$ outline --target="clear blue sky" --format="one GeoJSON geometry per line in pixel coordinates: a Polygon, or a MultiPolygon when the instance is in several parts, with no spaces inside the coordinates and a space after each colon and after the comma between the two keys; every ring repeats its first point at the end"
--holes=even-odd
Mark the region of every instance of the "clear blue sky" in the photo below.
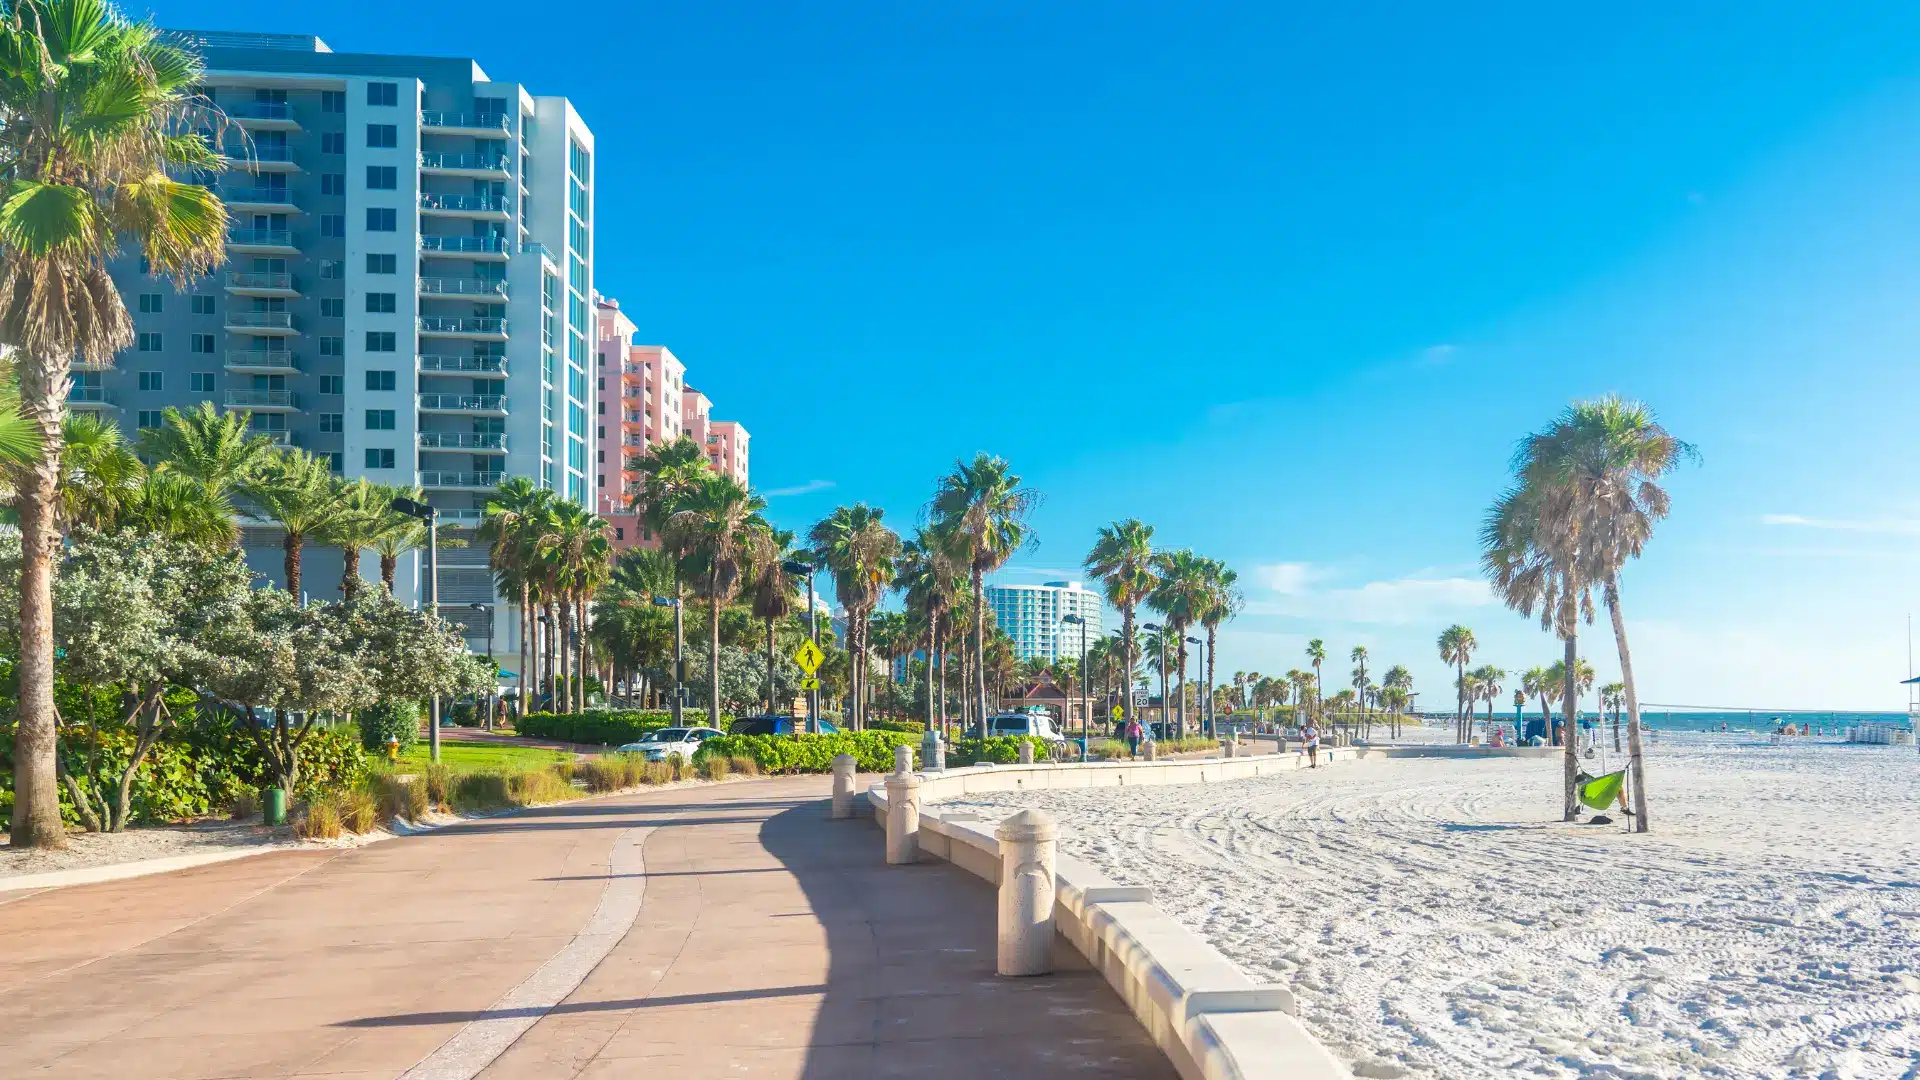
{"type": "MultiPolygon", "coordinates": [[[[1553,659],[1556,647],[1476,584],[1474,534],[1516,439],[1574,397],[1613,390],[1647,399],[1705,460],[1673,481],[1677,512],[1625,581],[1644,700],[1765,707],[1902,707],[1920,501],[1910,485],[1920,330],[1920,9],[1910,5],[1626,4],[1574,14],[1532,4],[1276,11],[1277,5],[805,5],[610,5],[542,18],[518,4],[277,6],[184,0],[153,11],[164,25],[318,33],[336,49],[474,55],[492,75],[572,98],[599,137],[599,286],[688,363],[693,383],[753,432],[754,477],[784,525],[801,528],[840,501],[871,500],[910,527],[939,471],[979,449],[1006,455],[1047,498],[1015,575],[1028,581],[1077,564],[1099,523],[1130,514],[1157,524],[1162,541],[1229,559],[1247,582],[1250,606],[1225,639],[1222,668],[1284,672],[1317,635],[1341,658],[1327,681],[1343,684],[1352,643],[1412,667],[1428,706],[1451,696],[1432,641],[1448,621],[1472,625],[1488,660],[1514,671],[1553,659]]],[[[1613,648],[1597,633],[1586,651],[1610,679],[1613,648]]]]}

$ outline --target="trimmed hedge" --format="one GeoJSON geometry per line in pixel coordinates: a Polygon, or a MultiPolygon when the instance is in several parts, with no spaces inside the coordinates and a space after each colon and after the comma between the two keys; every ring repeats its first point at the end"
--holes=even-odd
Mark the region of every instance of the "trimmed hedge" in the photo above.
{"type": "Polygon", "coordinates": [[[918,746],[919,739],[906,733],[870,730],[857,733],[725,736],[707,740],[694,755],[696,766],[711,756],[752,758],[763,774],[830,773],[833,758],[843,752],[853,755],[861,772],[892,772],[895,745],[918,746]]]}
{"type": "Polygon", "coordinates": [[[389,737],[397,740],[399,753],[404,753],[418,743],[420,732],[421,710],[417,701],[381,702],[355,715],[359,729],[362,748],[370,754],[384,758],[387,752],[389,737]]]}
{"type": "MultiPolygon", "coordinates": [[[[522,736],[593,745],[600,744],[615,746],[638,740],[648,733],[672,725],[671,712],[666,710],[589,710],[580,713],[558,714],[547,712],[532,712],[521,718],[515,726],[516,732],[522,736]]],[[[689,711],[684,715],[690,727],[704,723],[706,714],[689,711]]],[[[722,714],[722,725],[732,722],[733,716],[722,714]]]]}

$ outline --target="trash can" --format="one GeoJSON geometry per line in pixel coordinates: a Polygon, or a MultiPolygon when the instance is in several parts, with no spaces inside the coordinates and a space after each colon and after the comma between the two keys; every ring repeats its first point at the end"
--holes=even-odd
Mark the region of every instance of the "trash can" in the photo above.
{"type": "Polygon", "coordinates": [[[270,787],[263,790],[262,795],[264,824],[271,826],[285,825],[287,810],[286,790],[275,787],[270,787]]]}

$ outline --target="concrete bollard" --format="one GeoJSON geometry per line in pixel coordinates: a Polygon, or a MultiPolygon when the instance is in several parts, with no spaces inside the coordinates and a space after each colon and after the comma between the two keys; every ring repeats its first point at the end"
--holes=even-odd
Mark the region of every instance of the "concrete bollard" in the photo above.
{"type": "Polygon", "coordinates": [[[1158,749],[1157,748],[1157,740],[1148,740],[1143,745],[1144,758],[1149,761],[1157,760],[1158,749]]]}
{"type": "Polygon", "coordinates": [[[1032,742],[1023,740],[1018,747],[1018,763],[1023,764],[1033,764],[1035,759],[1033,746],[1032,742]]]}
{"type": "Polygon", "coordinates": [[[832,760],[833,787],[831,817],[835,820],[853,817],[854,780],[857,764],[856,760],[852,755],[842,753],[832,760]]]}
{"type": "Polygon", "coordinates": [[[944,771],[945,747],[937,731],[929,729],[923,736],[920,760],[927,771],[944,771]]]}
{"type": "Polygon", "coordinates": [[[912,747],[903,744],[895,746],[894,757],[895,765],[894,774],[907,774],[914,771],[914,761],[912,747]]]}
{"type": "Polygon", "coordinates": [[[918,838],[921,777],[911,772],[897,772],[887,776],[884,781],[888,800],[886,824],[886,862],[891,865],[913,864],[918,858],[918,838]]]}
{"type": "Polygon", "coordinates": [[[1042,811],[1024,810],[1004,820],[996,830],[1002,863],[998,896],[997,971],[1002,976],[1031,976],[1051,973],[1054,931],[1055,879],[1058,827],[1054,817],[1042,811]]]}

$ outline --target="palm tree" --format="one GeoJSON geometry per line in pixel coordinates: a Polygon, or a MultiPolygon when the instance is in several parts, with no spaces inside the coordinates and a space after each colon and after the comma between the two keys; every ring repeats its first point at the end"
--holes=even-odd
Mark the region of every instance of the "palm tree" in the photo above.
{"type": "Polygon", "coordinates": [[[1022,486],[1006,460],[981,452],[970,462],[956,462],[954,470],[940,479],[927,511],[930,521],[957,560],[968,566],[974,610],[974,652],[982,661],[976,668],[974,695],[979,704],[981,722],[993,710],[986,693],[984,575],[998,569],[1033,539],[1026,517],[1038,503],[1038,494],[1022,486]]]}
{"type": "MultiPolygon", "coordinates": [[[[1547,529],[1549,547],[1565,550],[1578,561],[1577,583],[1600,586],[1614,633],[1628,715],[1628,752],[1637,833],[1651,829],[1645,793],[1638,699],[1620,599],[1619,576],[1626,563],[1642,553],[1656,523],[1670,513],[1671,499],[1658,481],[1685,461],[1698,459],[1698,450],[1668,433],[1645,404],[1611,396],[1571,404],[1547,429],[1530,437],[1516,456],[1515,472],[1541,495],[1536,520],[1547,529]]],[[[1581,595],[1590,620],[1592,610],[1583,590],[1581,595]]]]}
{"type": "MultiPolygon", "coordinates": [[[[552,492],[539,489],[529,477],[511,477],[501,482],[485,504],[478,538],[489,546],[489,562],[502,595],[517,596],[519,613],[519,715],[525,716],[530,709],[529,688],[540,684],[531,677],[530,665],[537,653],[533,639],[533,583],[531,563],[541,522],[552,500],[552,492]]],[[[382,572],[390,593],[393,585],[383,550],[382,572]]],[[[396,546],[408,538],[403,534],[392,539],[396,546]]]]}
{"type": "Polygon", "coordinates": [[[168,171],[217,172],[221,163],[195,121],[192,88],[202,73],[197,58],[162,41],[152,24],[132,22],[100,0],[10,0],[0,11],[0,167],[10,186],[0,208],[0,344],[12,348],[19,367],[20,415],[34,427],[36,455],[8,464],[22,545],[12,835],[15,849],[65,847],[57,795],[51,582],[54,557],[61,540],[57,519],[62,440],[71,361],[76,356],[102,364],[133,341],[133,325],[106,265],[124,241],[139,246],[153,272],[184,282],[213,268],[224,258],[225,209],[206,187],[173,180],[168,171]]]}
{"type": "Polygon", "coordinates": [[[1612,713],[1612,726],[1613,748],[1616,753],[1621,751],[1620,709],[1625,701],[1625,683],[1615,682],[1603,685],[1601,689],[1603,709],[1612,713]]]}
{"type": "MultiPolygon", "coordinates": [[[[833,576],[836,596],[846,612],[849,655],[855,658],[864,657],[868,618],[892,583],[901,546],[900,536],[883,523],[884,512],[865,503],[836,508],[829,516],[814,525],[807,536],[817,564],[825,566],[833,576]]],[[[850,666],[848,703],[852,729],[859,730],[864,726],[861,705],[865,665],[856,661],[850,666]]]]}
{"type": "Polygon", "coordinates": [[[794,533],[770,527],[753,531],[749,539],[748,561],[751,568],[752,614],[764,621],[766,642],[766,688],[768,713],[776,712],[776,687],[775,626],[777,621],[788,618],[800,603],[798,580],[784,568],[797,553],[794,548],[794,533]]]}
{"type": "Polygon", "coordinates": [[[243,489],[267,465],[279,455],[271,439],[252,430],[248,412],[219,412],[210,402],[203,402],[186,413],[171,407],[163,411],[161,426],[142,431],[137,445],[140,453],[156,463],[155,468],[186,476],[202,484],[212,494],[223,498],[243,489]]]}
{"type": "Polygon", "coordinates": [[[1317,716],[1321,711],[1324,692],[1321,677],[1322,667],[1327,655],[1324,641],[1316,638],[1309,641],[1306,652],[1313,668],[1314,688],[1314,711],[1317,716]]]}
{"type": "Polygon", "coordinates": [[[1352,674],[1353,685],[1360,694],[1360,700],[1363,714],[1362,721],[1366,724],[1365,713],[1366,702],[1365,689],[1367,682],[1367,669],[1368,649],[1363,645],[1355,645],[1350,651],[1350,659],[1355,665],[1352,674]]]}
{"type": "Polygon", "coordinates": [[[1493,705],[1503,690],[1501,681],[1507,677],[1504,669],[1491,665],[1483,665],[1474,671],[1477,682],[1478,698],[1486,703],[1488,710],[1487,725],[1491,726],[1493,722],[1493,705]]]}
{"type": "MultiPolygon", "coordinates": [[[[1205,564],[1206,601],[1199,614],[1198,622],[1205,628],[1207,647],[1205,681],[1210,688],[1215,682],[1217,631],[1222,623],[1235,617],[1244,605],[1244,597],[1237,585],[1237,573],[1220,560],[1206,559],[1205,564]]],[[[1217,734],[1217,723],[1215,719],[1213,696],[1210,692],[1207,696],[1207,718],[1209,735],[1217,734]]]]}
{"type": "MultiPolygon", "coordinates": [[[[1120,612],[1122,621],[1120,662],[1124,671],[1132,672],[1136,658],[1130,651],[1134,643],[1136,609],[1152,594],[1158,583],[1155,572],[1155,556],[1152,544],[1154,528],[1136,519],[1131,518],[1099,528],[1095,543],[1083,562],[1088,573],[1101,582],[1106,600],[1120,612]]],[[[1130,688],[1123,701],[1123,721],[1133,722],[1133,697],[1130,688]]]]}
{"type": "Polygon", "coordinates": [[[354,599],[362,582],[359,566],[362,549],[373,545],[387,529],[387,520],[395,514],[391,508],[392,498],[384,487],[363,478],[337,486],[338,513],[317,532],[316,539],[342,548],[343,568],[340,590],[346,600],[354,599]]]}
{"type": "MultiPolygon", "coordinates": [[[[1149,630],[1142,640],[1142,650],[1144,655],[1156,658],[1160,681],[1160,721],[1163,731],[1168,730],[1170,701],[1168,689],[1169,673],[1167,658],[1171,643],[1179,635],[1169,626],[1159,626],[1149,630]]],[[[1151,593],[1146,601],[1151,607],[1153,602],[1151,593]]]]}
{"type": "Polygon", "coordinates": [[[1413,680],[1411,673],[1405,666],[1396,664],[1389,668],[1382,678],[1382,686],[1394,696],[1390,699],[1394,705],[1393,722],[1393,737],[1399,737],[1399,713],[1411,699],[1413,680]]]}
{"type": "Polygon", "coordinates": [[[307,537],[325,534],[343,511],[339,483],[326,460],[296,448],[276,455],[245,484],[244,493],[258,511],[284,529],[283,548],[287,592],[298,600],[301,596],[302,547],[307,537]]]}
{"type": "MultiPolygon", "coordinates": [[[[610,524],[574,502],[554,498],[535,546],[535,561],[540,569],[537,576],[550,609],[554,612],[559,680],[555,686],[558,710],[576,713],[585,706],[586,628],[584,622],[585,599],[605,580],[611,564],[610,524]]],[[[712,705],[712,717],[717,727],[717,646],[715,652],[715,701],[712,705]]]]}
{"type": "Polygon", "coordinates": [[[1180,732],[1186,734],[1187,667],[1186,660],[1186,631],[1201,620],[1215,599],[1211,579],[1212,566],[1209,561],[1186,549],[1159,553],[1155,558],[1155,575],[1159,582],[1147,599],[1148,605],[1163,616],[1169,634],[1168,643],[1173,647],[1179,675],[1177,695],[1180,732]]]}
{"type": "Polygon", "coordinates": [[[927,721],[930,728],[937,725],[944,736],[947,732],[945,701],[945,642],[951,629],[952,615],[965,585],[950,553],[950,546],[929,529],[921,528],[913,539],[903,544],[896,576],[905,590],[907,608],[914,613],[925,636],[927,652],[927,721]]]}
{"type": "MultiPolygon", "coordinates": [[[[377,531],[367,546],[374,550],[378,558],[380,579],[388,595],[394,595],[399,559],[410,552],[425,549],[429,537],[427,526],[416,517],[394,511],[391,503],[402,498],[414,502],[424,502],[425,496],[422,488],[391,485],[375,485],[379,505],[383,507],[377,531]]],[[[438,539],[441,547],[455,546],[456,541],[442,534],[438,539]]]]}
{"type": "Polygon", "coordinates": [[[1456,666],[1458,675],[1457,686],[1462,688],[1457,706],[1456,719],[1456,742],[1466,742],[1465,718],[1467,700],[1464,693],[1466,666],[1478,644],[1472,631],[1463,625],[1455,624],[1444,630],[1438,638],[1437,647],[1442,661],[1456,666]]]}
{"type": "MultiPolygon", "coordinates": [[[[122,440],[119,429],[112,421],[91,412],[70,415],[64,423],[59,515],[63,528],[78,524],[102,529],[114,526],[145,480],[147,470],[122,440]]],[[[37,438],[37,430],[28,426],[27,433],[37,438]]]]}

